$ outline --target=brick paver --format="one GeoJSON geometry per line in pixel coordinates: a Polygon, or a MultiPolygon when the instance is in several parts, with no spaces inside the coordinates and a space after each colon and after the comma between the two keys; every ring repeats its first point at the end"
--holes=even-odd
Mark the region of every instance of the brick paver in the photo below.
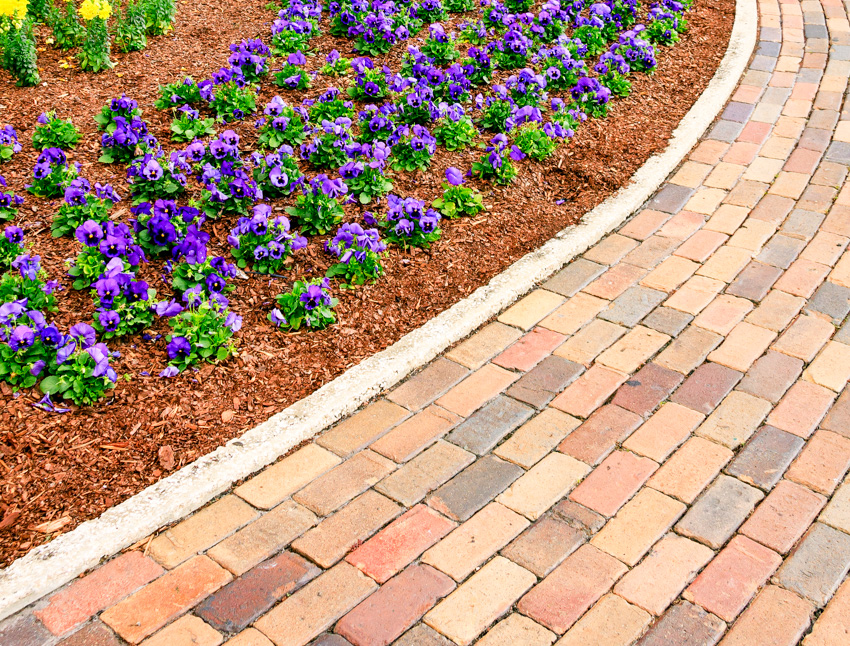
{"type": "Polygon", "coordinates": [[[551,646],[640,644],[644,646],[844,646],[850,642],[850,306],[850,101],[845,100],[850,72],[850,26],[846,5],[834,0],[759,0],[759,47],[729,105],[672,176],[633,217],[464,340],[350,416],[204,507],[0,624],[0,643],[76,646],[223,644],[238,646],[452,646],[551,646]]]}

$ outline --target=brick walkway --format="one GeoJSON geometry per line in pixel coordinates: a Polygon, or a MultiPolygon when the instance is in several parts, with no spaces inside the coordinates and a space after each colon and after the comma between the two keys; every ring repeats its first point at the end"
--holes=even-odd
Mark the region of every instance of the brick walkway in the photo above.
{"type": "Polygon", "coordinates": [[[128,643],[149,646],[297,646],[309,643],[337,646],[479,644],[483,646],[674,645],[849,645],[850,637],[850,481],[842,485],[850,460],[850,323],[842,326],[850,308],[850,187],[842,188],[850,163],[850,105],[844,107],[850,63],[850,24],[839,0],[762,2],[759,52],[721,119],[644,211],[499,317],[398,388],[195,514],[28,609],[0,627],[0,644],[102,646],[128,643]]]}

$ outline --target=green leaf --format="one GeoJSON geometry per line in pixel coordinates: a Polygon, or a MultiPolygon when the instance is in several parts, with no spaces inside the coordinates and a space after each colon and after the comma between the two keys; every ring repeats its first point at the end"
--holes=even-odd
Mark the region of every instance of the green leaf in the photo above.
{"type": "Polygon", "coordinates": [[[56,376],[49,376],[42,380],[39,386],[42,392],[46,394],[52,394],[60,392],[60,378],[56,376]]]}

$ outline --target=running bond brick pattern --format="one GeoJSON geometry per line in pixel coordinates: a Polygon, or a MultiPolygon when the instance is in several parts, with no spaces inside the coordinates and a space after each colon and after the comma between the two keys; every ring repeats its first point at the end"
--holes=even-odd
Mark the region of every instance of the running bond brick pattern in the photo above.
{"type": "Polygon", "coordinates": [[[644,210],[485,326],[393,390],[174,526],[168,527],[0,625],[2,646],[218,645],[243,646],[444,646],[476,643],[482,646],[713,646],[847,646],[850,642],[850,358],[850,136],[850,23],[841,0],[759,0],[760,42],[749,69],[719,120],[644,210]]]}

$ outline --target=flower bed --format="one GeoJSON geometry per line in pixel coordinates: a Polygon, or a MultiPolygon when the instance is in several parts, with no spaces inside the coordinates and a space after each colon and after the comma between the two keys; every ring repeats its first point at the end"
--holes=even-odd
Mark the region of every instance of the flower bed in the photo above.
{"type": "MultiPolygon", "coordinates": [[[[711,74],[729,33],[729,4],[699,6],[675,58],[659,51],[656,78],[585,65],[594,81],[603,76],[622,93],[623,82],[633,82],[632,97],[612,102],[608,120],[582,117],[568,108],[574,100],[587,110],[600,112],[601,84],[583,82],[553,91],[543,104],[539,71],[495,69],[493,83],[503,86],[477,100],[489,86],[467,87],[467,98],[428,70],[410,71],[428,82],[410,84],[389,71],[422,66],[422,58],[403,49],[418,42],[419,49],[448,62],[446,35],[476,13],[445,20],[443,30],[427,29],[370,64],[348,52],[364,35],[262,36],[281,56],[267,66],[264,51],[249,38],[229,52],[223,40],[192,73],[212,83],[185,84],[159,71],[159,82],[176,84],[162,96],[142,72],[152,70],[142,55],[133,79],[87,86],[86,112],[72,111],[83,138],[66,165],[57,152],[43,152],[42,174],[58,173],[69,185],[60,200],[38,199],[23,191],[32,182],[37,153],[24,141],[39,114],[28,108],[14,122],[25,149],[0,168],[15,194],[26,198],[16,219],[50,279],[59,279],[65,290],[55,293],[57,352],[74,340],[68,361],[27,356],[28,366],[43,360],[53,388],[74,389],[74,376],[59,374],[67,362],[98,383],[82,393],[92,400],[117,377],[118,386],[93,408],[76,408],[61,417],[30,407],[41,395],[32,390],[17,398],[6,388],[3,424],[20,419],[21,434],[9,433],[2,446],[19,467],[6,477],[5,492],[22,500],[3,509],[7,531],[0,538],[11,556],[46,536],[31,528],[63,529],[160,477],[318,387],[475,288],[616,189],[651,151],[658,149],[711,74]],[[142,115],[132,104],[105,110],[99,133],[77,114],[95,115],[122,87],[133,87],[142,115]],[[205,145],[172,143],[169,136],[212,125],[219,132],[205,145]],[[168,385],[155,376],[239,354],[218,366],[205,363],[168,385]],[[422,110],[435,92],[467,102],[422,110]],[[258,96],[239,85],[270,66],[258,96]],[[383,112],[365,107],[382,94],[402,108],[383,112]],[[130,165],[129,185],[116,166],[130,162],[121,149],[144,153],[130,165]],[[177,95],[174,112],[154,109],[154,100],[177,95]],[[496,128],[508,133],[469,131],[469,118],[480,128],[486,116],[496,128]],[[254,128],[252,100],[267,122],[254,128]],[[88,344],[88,328],[70,332],[74,325],[92,325],[96,342],[88,344]],[[70,185],[74,174],[102,185],[70,185]],[[213,71],[228,58],[239,71],[213,71]],[[83,503],[66,496],[98,490],[83,503]],[[22,472],[49,474],[39,485],[22,472]],[[491,150],[465,147],[470,136],[491,150]],[[215,116],[226,116],[228,124],[203,124],[215,116]],[[509,106],[500,128],[497,107],[509,106]],[[650,118],[656,129],[640,137],[650,118]]],[[[70,114],[57,99],[62,84],[39,91],[42,105],[70,114]]],[[[493,55],[506,66],[517,64],[508,54],[493,55]]],[[[258,6],[240,21],[264,15],[258,6]]],[[[25,271],[39,279],[31,257],[25,271]]],[[[35,336],[39,322],[24,321],[35,336]]]]}

